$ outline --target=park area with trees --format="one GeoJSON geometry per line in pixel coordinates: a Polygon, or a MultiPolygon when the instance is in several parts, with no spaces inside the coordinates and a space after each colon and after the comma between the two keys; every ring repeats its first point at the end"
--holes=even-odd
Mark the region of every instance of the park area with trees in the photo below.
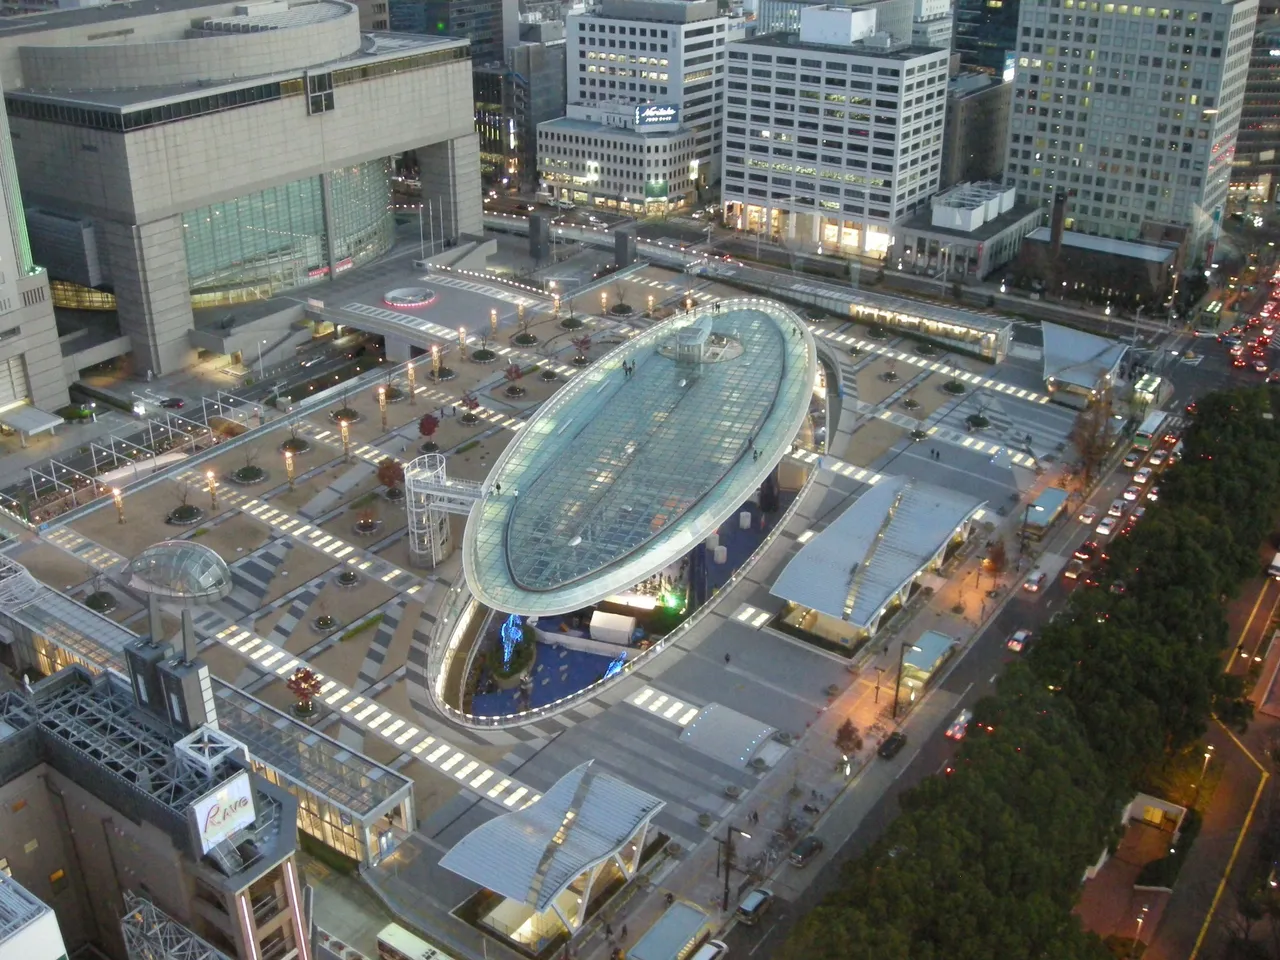
{"type": "Polygon", "coordinates": [[[1196,744],[1213,716],[1240,728],[1252,717],[1241,679],[1223,674],[1223,655],[1229,642],[1224,601],[1260,572],[1259,543],[1274,528],[1280,493],[1280,426],[1271,416],[1275,391],[1251,388],[1204,396],[1185,435],[1183,460],[1161,479],[1161,497],[1129,536],[1116,538],[1098,589],[1075,590],[1065,608],[1000,679],[996,693],[975,705],[973,730],[984,731],[966,738],[948,775],[931,777],[902,799],[902,813],[866,854],[847,864],[839,888],[801,920],[781,954],[787,960],[989,960],[995,958],[1105,959],[1113,954],[1071,914],[1085,869],[1120,835],[1119,812],[1153,771],[1196,744]],[[1123,593],[1108,589],[1114,580],[1124,583],[1123,593]]]}

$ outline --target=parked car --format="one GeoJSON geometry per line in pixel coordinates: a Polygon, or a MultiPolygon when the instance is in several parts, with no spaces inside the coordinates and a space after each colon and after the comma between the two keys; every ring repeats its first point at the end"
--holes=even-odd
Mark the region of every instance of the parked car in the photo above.
{"type": "Polygon", "coordinates": [[[164,398],[160,403],[161,408],[178,410],[185,408],[185,400],[177,397],[164,398]]]}
{"type": "Polygon", "coordinates": [[[766,888],[761,887],[751,890],[741,902],[737,910],[737,917],[740,922],[749,925],[758,924],[760,920],[770,909],[775,899],[772,891],[766,888]]]}
{"type": "Polygon", "coordinates": [[[905,734],[899,731],[895,731],[888,736],[880,745],[877,752],[880,757],[887,760],[895,757],[903,748],[907,742],[907,738],[905,734]]]}
{"type": "Polygon", "coordinates": [[[808,865],[814,858],[820,854],[825,847],[824,841],[815,835],[811,834],[798,841],[790,851],[789,861],[793,867],[802,868],[808,865]]]}

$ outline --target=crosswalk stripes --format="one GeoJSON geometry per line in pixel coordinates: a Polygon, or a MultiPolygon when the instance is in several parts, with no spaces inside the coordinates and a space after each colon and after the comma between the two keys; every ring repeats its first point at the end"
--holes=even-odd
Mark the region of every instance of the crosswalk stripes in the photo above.
{"type": "Polygon", "coordinates": [[[434,273],[425,279],[430,284],[450,287],[475,293],[528,308],[539,305],[542,301],[510,290],[457,277],[434,273]]]}
{"type": "Polygon", "coordinates": [[[701,712],[701,708],[689,704],[673,696],[665,694],[650,686],[646,686],[625,699],[626,703],[669,721],[681,727],[685,727],[701,712]]]}

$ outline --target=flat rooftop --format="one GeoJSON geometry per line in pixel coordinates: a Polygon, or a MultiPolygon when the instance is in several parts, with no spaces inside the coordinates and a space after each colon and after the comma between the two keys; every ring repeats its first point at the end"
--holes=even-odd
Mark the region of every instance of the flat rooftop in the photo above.
{"type": "Polygon", "coordinates": [[[464,535],[463,564],[471,591],[493,609],[521,614],[553,614],[577,610],[634,585],[686,554],[746,501],[790,447],[808,411],[816,369],[816,352],[811,336],[796,315],[775,303],[732,300],[713,313],[708,307],[670,319],[633,338],[593,364],[552,397],[506,449],[488,476],[489,493],[473,509],[464,535]],[[719,359],[691,362],[674,356],[679,334],[699,324],[709,322],[710,341],[726,343],[719,359]],[[634,365],[634,375],[624,374],[623,362],[634,365]]]}
{"type": "Polygon", "coordinates": [[[1007,211],[990,220],[986,221],[975,230],[967,231],[949,227],[935,226],[932,222],[932,209],[926,208],[895,227],[895,231],[910,231],[951,237],[972,242],[985,242],[1021,223],[1029,217],[1043,217],[1045,207],[1035,204],[1019,202],[1007,211]]]}
{"type": "MultiPolygon", "coordinates": [[[[1062,242],[1064,246],[1093,252],[1156,263],[1163,263],[1172,259],[1176,252],[1175,246],[1137,242],[1086,234],[1074,231],[1063,231],[1062,242]]],[[[1052,239],[1050,227],[1040,227],[1028,234],[1027,239],[1043,243],[1050,243],[1052,239]]]]}
{"type": "Polygon", "coordinates": [[[913,44],[899,44],[888,48],[872,45],[859,41],[848,45],[826,44],[802,41],[798,31],[784,31],[750,38],[740,42],[750,45],[812,51],[835,54],[852,55],[880,59],[906,61],[933,54],[946,53],[942,48],[913,44]]]}

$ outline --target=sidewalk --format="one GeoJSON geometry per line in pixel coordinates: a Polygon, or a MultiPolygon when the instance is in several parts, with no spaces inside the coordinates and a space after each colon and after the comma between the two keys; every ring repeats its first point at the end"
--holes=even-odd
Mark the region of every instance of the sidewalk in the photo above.
{"type": "MultiPolygon", "coordinates": [[[[1022,582],[1016,565],[1019,513],[1004,517],[988,515],[995,528],[990,534],[975,533],[976,542],[950,571],[945,584],[923,604],[906,613],[897,633],[882,635],[867,645],[849,669],[858,676],[812,718],[799,740],[738,807],[742,814],[709,827],[707,840],[690,853],[665,860],[652,869],[648,884],[632,884],[604,911],[596,917],[574,944],[573,956],[582,960],[608,960],[612,949],[633,943],[665,912],[667,893],[706,910],[714,929],[724,932],[746,887],[767,882],[776,894],[790,900],[803,895],[803,888],[785,889],[792,877],[807,886],[818,871],[774,878],[794,842],[783,835],[790,822],[799,836],[820,827],[832,855],[894,778],[887,765],[873,765],[878,745],[888,733],[907,722],[932,729],[950,714],[958,697],[941,691],[936,679],[922,699],[893,721],[891,713],[902,643],[913,643],[927,630],[957,637],[956,654],[940,668],[943,677],[1022,582]],[[1001,578],[1000,595],[987,598],[992,576],[979,570],[987,537],[1004,539],[1010,565],[1001,578]],[[724,877],[719,872],[722,840],[730,825],[751,835],[734,834],[734,869],[730,879],[728,911],[723,911],[724,877]],[[836,731],[849,718],[863,738],[862,748],[845,760],[835,743],[836,731]],[[608,921],[615,937],[608,942],[603,934],[608,921]],[[808,804],[821,809],[817,815],[803,809],[808,804]],[[857,792],[851,789],[864,778],[868,780],[857,792]],[[629,936],[620,940],[624,925],[629,936]],[[952,612],[962,604],[964,613],[952,612]]],[[[1053,477],[1049,473],[1037,478],[1025,496],[1034,497],[1053,477]]]]}

